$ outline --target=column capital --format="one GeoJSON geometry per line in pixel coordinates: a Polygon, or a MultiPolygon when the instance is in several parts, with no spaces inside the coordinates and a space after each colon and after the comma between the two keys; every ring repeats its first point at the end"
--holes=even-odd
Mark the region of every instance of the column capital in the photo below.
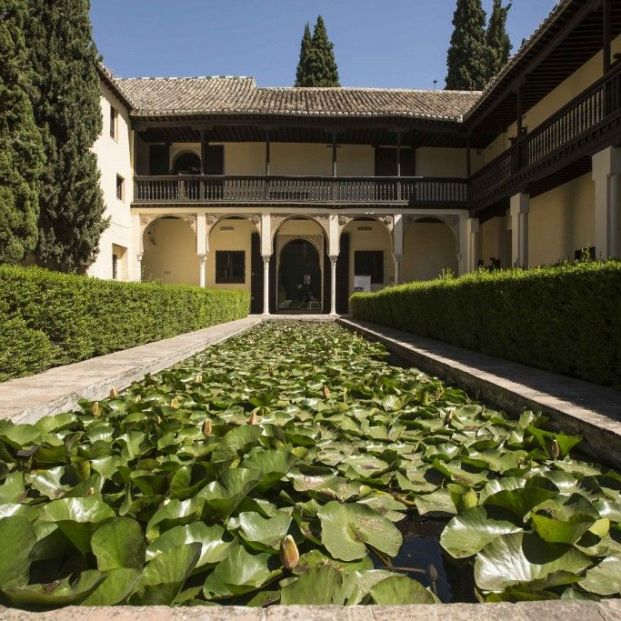
{"type": "Polygon", "coordinates": [[[200,262],[202,263],[206,261],[207,259],[207,254],[205,253],[197,253],[197,256],[200,262]]]}
{"type": "Polygon", "coordinates": [[[530,206],[530,195],[525,193],[520,193],[515,195],[510,198],[510,212],[512,216],[517,215],[521,213],[528,213],[530,206]]]}

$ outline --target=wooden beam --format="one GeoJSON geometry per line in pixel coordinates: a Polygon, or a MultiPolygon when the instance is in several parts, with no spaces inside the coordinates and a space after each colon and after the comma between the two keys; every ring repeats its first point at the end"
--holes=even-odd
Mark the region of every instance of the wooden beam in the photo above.
{"type": "Polygon", "coordinates": [[[201,140],[201,162],[200,166],[201,174],[204,175],[206,174],[207,166],[207,158],[209,142],[208,142],[206,129],[200,132],[201,140]]]}
{"type": "Polygon", "coordinates": [[[335,177],[337,176],[337,133],[333,131],[332,136],[332,176],[335,177]]]}
{"type": "Polygon", "coordinates": [[[271,157],[271,137],[270,130],[266,130],[265,154],[265,175],[268,176],[270,175],[271,157]]]}
{"type": "MultiPolygon", "coordinates": [[[[534,59],[527,63],[527,66],[518,71],[518,75],[505,85],[497,87],[487,94],[487,101],[491,102],[488,108],[478,116],[483,118],[493,112],[505,99],[496,91],[500,91],[509,94],[517,89],[523,79],[524,74],[532,72],[533,66],[540,64],[553,52],[559,47],[574,28],[601,5],[602,0],[586,0],[574,15],[544,46],[542,50],[535,55],[534,59]],[[496,94],[492,96],[495,90],[496,94]]],[[[477,108],[483,104],[476,104],[477,108]]],[[[477,126],[482,121],[477,121],[477,126]]]]}

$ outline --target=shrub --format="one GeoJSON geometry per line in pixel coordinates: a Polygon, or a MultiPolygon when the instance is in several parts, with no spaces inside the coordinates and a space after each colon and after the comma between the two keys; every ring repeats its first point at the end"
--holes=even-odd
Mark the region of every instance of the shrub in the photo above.
{"type": "Polygon", "coordinates": [[[350,299],[353,317],[370,321],[528,365],[576,377],[597,383],[621,388],[621,261],[570,264],[536,269],[489,272],[481,271],[452,280],[442,279],[396,286],[376,293],[356,294],[350,299]]]}
{"type": "Polygon", "coordinates": [[[47,271],[42,269],[0,266],[0,381],[41,371],[47,368],[77,361],[188,332],[246,316],[249,308],[248,292],[236,290],[205,290],[194,287],[108,281],[47,271]]]}

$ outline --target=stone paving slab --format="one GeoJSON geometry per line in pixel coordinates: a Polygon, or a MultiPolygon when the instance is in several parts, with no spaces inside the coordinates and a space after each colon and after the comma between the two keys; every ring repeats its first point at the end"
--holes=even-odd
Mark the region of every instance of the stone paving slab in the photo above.
{"type": "Polygon", "coordinates": [[[385,345],[390,350],[425,372],[439,377],[450,384],[460,386],[476,399],[515,415],[527,410],[542,412],[549,416],[553,424],[567,433],[582,434],[585,440],[580,448],[607,463],[621,469],[621,392],[605,387],[493,357],[372,323],[348,318],[338,318],[339,323],[385,345]]]}
{"type": "Polygon", "coordinates": [[[421,621],[568,621],[618,621],[621,617],[621,599],[598,602],[575,602],[553,601],[512,604],[460,604],[393,606],[359,606],[351,607],[329,606],[273,606],[265,609],[223,606],[219,607],[185,607],[171,608],[159,606],[147,607],[70,607],[51,612],[31,613],[13,609],[0,608],[0,621],[73,621],[78,618],[92,621],[190,621],[400,621],[406,619],[421,621]]]}
{"type": "Polygon", "coordinates": [[[204,329],[113,353],[69,365],[53,368],[37,375],[7,381],[0,384],[0,418],[8,418],[16,422],[34,422],[43,416],[73,409],[81,398],[95,400],[107,397],[112,387],[122,390],[135,381],[141,379],[148,373],[156,373],[177,363],[201,351],[207,347],[225,340],[262,322],[259,316],[250,316],[246,318],[210,327],[204,329]]]}

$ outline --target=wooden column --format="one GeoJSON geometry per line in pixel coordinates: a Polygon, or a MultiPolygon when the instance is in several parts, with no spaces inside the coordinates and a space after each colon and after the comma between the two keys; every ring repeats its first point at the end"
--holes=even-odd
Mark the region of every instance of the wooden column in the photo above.
{"type": "Polygon", "coordinates": [[[271,135],[269,130],[266,131],[265,154],[265,175],[266,179],[264,181],[263,195],[265,200],[269,200],[270,190],[270,183],[268,178],[271,173],[271,135]]]}
{"type": "MultiPolygon", "coordinates": [[[[396,169],[397,177],[401,177],[401,132],[399,129],[396,133],[396,140],[397,144],[396,153],[396,169]]],[[[398,180],[396,190],[396,200],[399,201],[401,200],[401,182],[402,181],[398,180]]]]}
{"type": "Polygon", "coordinates": [[[603,0],[602,4],[603,22],[603,72],[605,76],[610,71],[611,65],[612,18],[612,0],[603,0]]]}
{"type": "Polygon", "coordinates": [[[471,200],[471,192],[470,179],[472,175],[471,147],[471,139],[470,134],[467,134],[466,139],[466,167],[467,189],[467,198],[469,205],[471,200]]]}
{"type": "Polygon", "coordinates": [[[523,165],[521,144],[523,136],[523,110],[524,106],[523,101],[524,92],[523,94],[524,87],[521,83],[516,92],[516,106],[517,128],[517,135],[515,143],[516,146],[515,163],[517,170],[521,169],[523,165]]]}
{"type": "MultiPolygon", "coordinates": [[[[200,171],[201,175],[206,175],[207,168],[207,164],[208,148],[209,144],[205,130],[201,130],[200,134],[201,142],[201,150],[200,171]]],[[[206,180],[202,179],[200,182],[199,192],[201,200],[207,198],[207,185],[206,180]]]]}
{"type": "Polygon", "coordinates": [[[332,183],[331,196],[333,202],[336,202],[337,196],[337,183],[335,178],[337,177],[337,132],[333,130],[332,137],[332,175],[333,179],[332,183]]]}

